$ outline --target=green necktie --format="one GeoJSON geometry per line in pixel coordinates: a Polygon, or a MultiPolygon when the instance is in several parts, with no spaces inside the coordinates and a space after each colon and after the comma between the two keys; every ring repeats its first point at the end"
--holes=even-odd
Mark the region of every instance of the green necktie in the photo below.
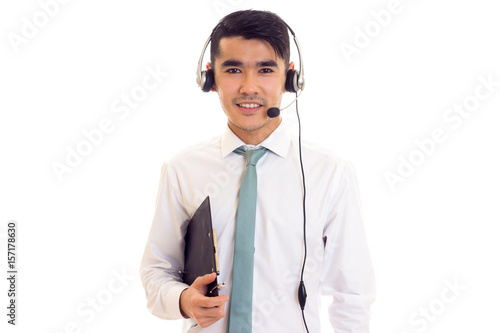
{"type": "Polygon", "coordinates": [[[246,159],[246,167],[243,173],[239,195],[236,222],[234,253],[232,285],[231,299],[227,329],[227,333],[252,333],[252,296],[253,288],[254,248],[255,225],[256,209],[257,185],[257,175],[255,166],[268,149],[262,148],[247,150],[243,145],[233,152],[244,155],[246,159]]]}

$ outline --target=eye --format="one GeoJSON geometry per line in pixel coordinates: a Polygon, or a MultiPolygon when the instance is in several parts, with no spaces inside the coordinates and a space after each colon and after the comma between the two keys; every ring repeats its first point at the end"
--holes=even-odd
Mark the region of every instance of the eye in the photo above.
{"type": "Polygon", "coordinates": [[[260,70],[260,72],[265,73],[273,73],[274,71],[270,68],[264,68],[260,70]]]}
{"type": "Polygon", "coordinates": [[[231,68],[229,69],[225,72],[233,74],[234,73],[240,73],[240,70],[236,68],[231,68]]]}

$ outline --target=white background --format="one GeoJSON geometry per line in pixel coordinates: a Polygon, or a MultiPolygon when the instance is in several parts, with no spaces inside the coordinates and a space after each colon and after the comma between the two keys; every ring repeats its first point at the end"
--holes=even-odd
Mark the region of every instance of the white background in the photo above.
{"type": "MultiPolygon", "coordinates": [[[[499,152],[500,58],[498,10],[492,0],[459,1],[401,0],[396,10],[381,28],[371,13],[388,9],[391,1],[252,1],[246,0],[196,1],[69,1],[44,18],[40,1],[3,1],[0,6],[0,217],[1,267],[6,267],[6,232],[9,219],[18,222],[18,326],[7,325],[7,280],[0,282],[1,330],[42,333],[131,331],[140,332],[180,332],[180,323],[161,320],[149,314],[137,272],[152,218],[162,161],[180,148],[220,133],[226,122],[216,94],[203,94],[195,84],[196,65],[203,44],[217,21],[231,10],[251,8],[273,10],[289,23],[299,37],[305,61],[307,86],[299,101],[305,139],[322,142],[356,166],[362,196],[367,233],[377,276],[378,298],[372,309],[372,331],[378,333],[451,332],[494,332],[500,329],[498,242],[500,170],[499,152]],[[78,165],[58,179],[52,163],[65,163],[68,147],[74,149],[86,139],[82,132],[97,128],[103,119],[110,119],[114,126],[78,165]],[[113,103],[142,83],[147,67],[168,73],[161,84],[124,118],[113,112],[113,103]],[[448,109],[473,97],[482,77],[498,83],[461,124],[442,119],[448,109]],[[419,154],[416,141],[429,140],[435,128],[443,130],[447,139],[419,154]],[[12,36],[23,38],[24,25],[37,19],[39,29],[16,46],[12,36]],[[384,175],[399,169],[408,172],[391,189],[384,175]],[[342,42],[354,46],[363,46],[348,58],[341,50],[342,42]],[[412,172],[400,166],[400,159],[411,159],[418,164],[412,172]],[[88,304],[96,296],[105,302],[92,311],[88,304]],[[372,29],[364,46],[359,30],[372,29]],[[429,312],[427,319],[418,314],[420,310],[429,312]],[[126,275],[121,284],[115,274],[126,275]],[[461,286],[450,291],[449,283],[461,286]]],[[[293,106],[283,115],[287,121],[295,123],[293,106]]],[[[333,332],[325,315],[323,332],[333,332]]]]}

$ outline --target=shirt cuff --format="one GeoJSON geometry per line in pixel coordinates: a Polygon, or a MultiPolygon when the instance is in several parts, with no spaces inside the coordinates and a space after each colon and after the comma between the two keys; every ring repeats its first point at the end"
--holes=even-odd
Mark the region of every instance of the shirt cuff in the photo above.
{"type": "Polygon", "coordinates": [[[165,296],[166,302],[165,301],[166,307],[166,312],[170,314],[173,319],[185,319],[180,310],[180,296],[183,291],[189,287],[188,285],[180,282],[170,286],[169,287],[166,292],[165,296]]]}

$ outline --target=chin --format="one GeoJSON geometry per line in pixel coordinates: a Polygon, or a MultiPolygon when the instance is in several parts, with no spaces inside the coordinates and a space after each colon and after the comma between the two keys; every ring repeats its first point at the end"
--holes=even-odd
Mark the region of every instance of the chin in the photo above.
{"type": "Polygon", "coordinates": [[[255,131],[260,129],[267,125],[271,119],[272,118],[269,118],[265,119],[261,120],[263,121],[255,122],[256,121],[248,122],[249,121],[236,122],[230,119],[231,124],[238,128],[239,129],[246,131],[255,131]]]}

